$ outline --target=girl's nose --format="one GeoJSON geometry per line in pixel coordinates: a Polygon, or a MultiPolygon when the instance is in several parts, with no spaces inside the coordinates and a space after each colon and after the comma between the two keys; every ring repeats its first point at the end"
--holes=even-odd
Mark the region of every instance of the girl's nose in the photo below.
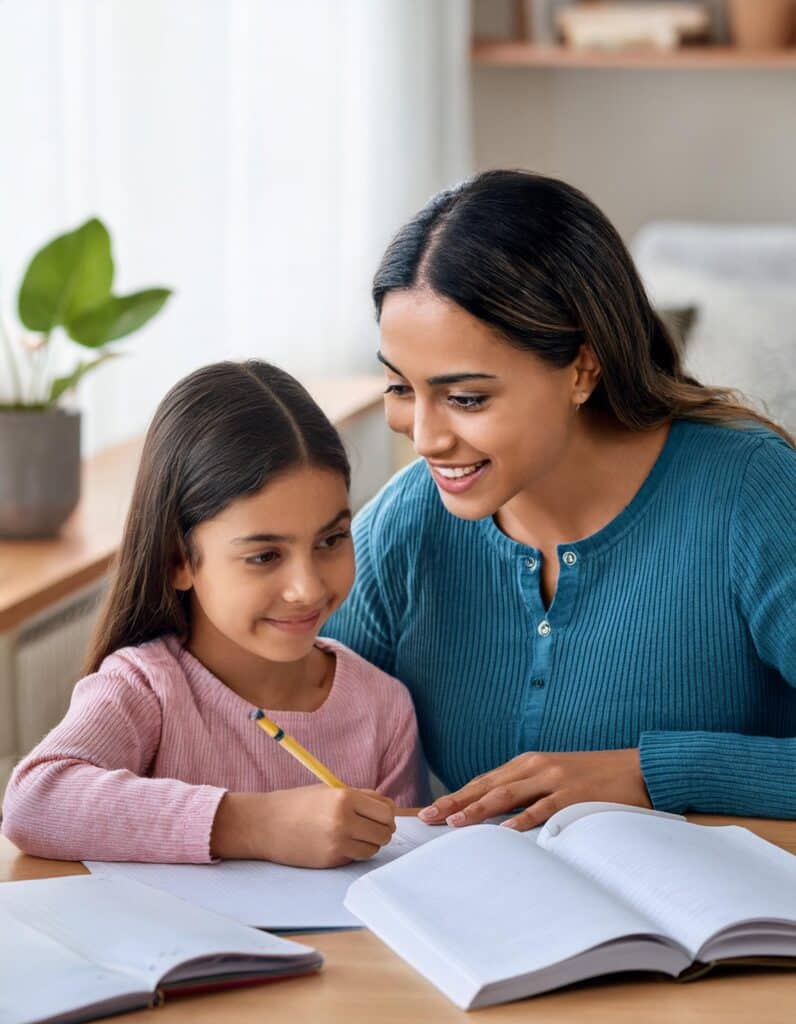
{"type": "Polygon", "coordinates": [[[283,598],[286,602],[307,607],[315,606],[323,600],[326,595],[326,587],[321,577],[312,563],[303,563],[294,565],[287,579],[283,591],[283,598]]]}

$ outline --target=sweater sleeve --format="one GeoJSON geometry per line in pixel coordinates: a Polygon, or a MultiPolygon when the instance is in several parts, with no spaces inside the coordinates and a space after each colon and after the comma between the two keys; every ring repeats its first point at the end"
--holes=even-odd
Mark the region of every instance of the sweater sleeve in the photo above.
{"type": "Polygon", "coordinates": [[[396,711],[391,723],[392,735],[381,762],[378,792],[388,795],[399,807],[420,807],[428,803],[430,798],[427,766],[422,753],[414,707],[409,693],[401,684],[397,684],[398,695],[396,711]]]}
{"type": "Polygon", "coordinates": [[[201,863],[210,861],[210,835],[216,811],[225,790],[213,786],[193,785],[174,779],[145,777],[158,749],[161,729],[161,708],[158,699],[142,677],[100,672],[82,679],[75,688],[67,715],[16,768],[8,785],[3,806],[3,833],[28,854],[55,859],[201,863]]]}
{"type": "Polygon", "coordinates": [[[394,675],[394,650],[391,615],[380,577],[382,566],[374,535],[374,523],[379,515],[379,496],[357,514],[352,528],[356,560],[356,579],[351,592],[341,607],[324,625],[322,635],[337,640],[357,653],[367,661],[377,666],[390,675],[394,675]]]}
{"type": "MultiPolygon", "coordinates": [[[[796,687],[796,532],[793,519],[796,506],[796,453],[783,441],[771,438],[761,441],[751,454],[739,491],[730,531],[730,558],[735,598],[760,659],[779,673],[785,685],[796,687]]],[[[687,810],[738,815],[796,818],[796,739],[706,732],[677,732],[657,731],[641,734],[641,768],[654,807],[679,812],[687,810]]]]}

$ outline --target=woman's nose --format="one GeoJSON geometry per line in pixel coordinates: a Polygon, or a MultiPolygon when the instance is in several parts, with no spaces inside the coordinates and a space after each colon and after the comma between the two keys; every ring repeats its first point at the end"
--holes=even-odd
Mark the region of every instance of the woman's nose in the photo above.
{"type": "Polygon", "coordinates": [[[412,434],[413,446],[418,454],[426,458],[442,454],[450,450],[455,444],[455,436],[441,418],[422,408],[420,404],[416,402],[412,434]]]}

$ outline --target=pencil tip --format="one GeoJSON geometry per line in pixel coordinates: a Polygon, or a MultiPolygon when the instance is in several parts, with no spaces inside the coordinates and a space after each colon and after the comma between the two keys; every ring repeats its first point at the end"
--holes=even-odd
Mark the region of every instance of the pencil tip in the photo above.
{"type": "Polygon", "coordinates": [[[252,710],[249,714],[249,718],[256,721],[264,717],[264,713],[261,709],[257,708],[252,710]]]}

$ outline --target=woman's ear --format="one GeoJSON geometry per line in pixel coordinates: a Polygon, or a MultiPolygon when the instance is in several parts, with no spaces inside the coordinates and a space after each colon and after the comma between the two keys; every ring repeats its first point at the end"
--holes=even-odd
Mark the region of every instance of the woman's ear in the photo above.
{"type": "Polygon", "coordinates": [[[573,365],[574,372],[573,387],[573,394],[576,405],[582,405],[591,395],[598,383],[601,373],[601,367],[592,349],[588,344],[584,343],[580,348],[573,365]]]}

